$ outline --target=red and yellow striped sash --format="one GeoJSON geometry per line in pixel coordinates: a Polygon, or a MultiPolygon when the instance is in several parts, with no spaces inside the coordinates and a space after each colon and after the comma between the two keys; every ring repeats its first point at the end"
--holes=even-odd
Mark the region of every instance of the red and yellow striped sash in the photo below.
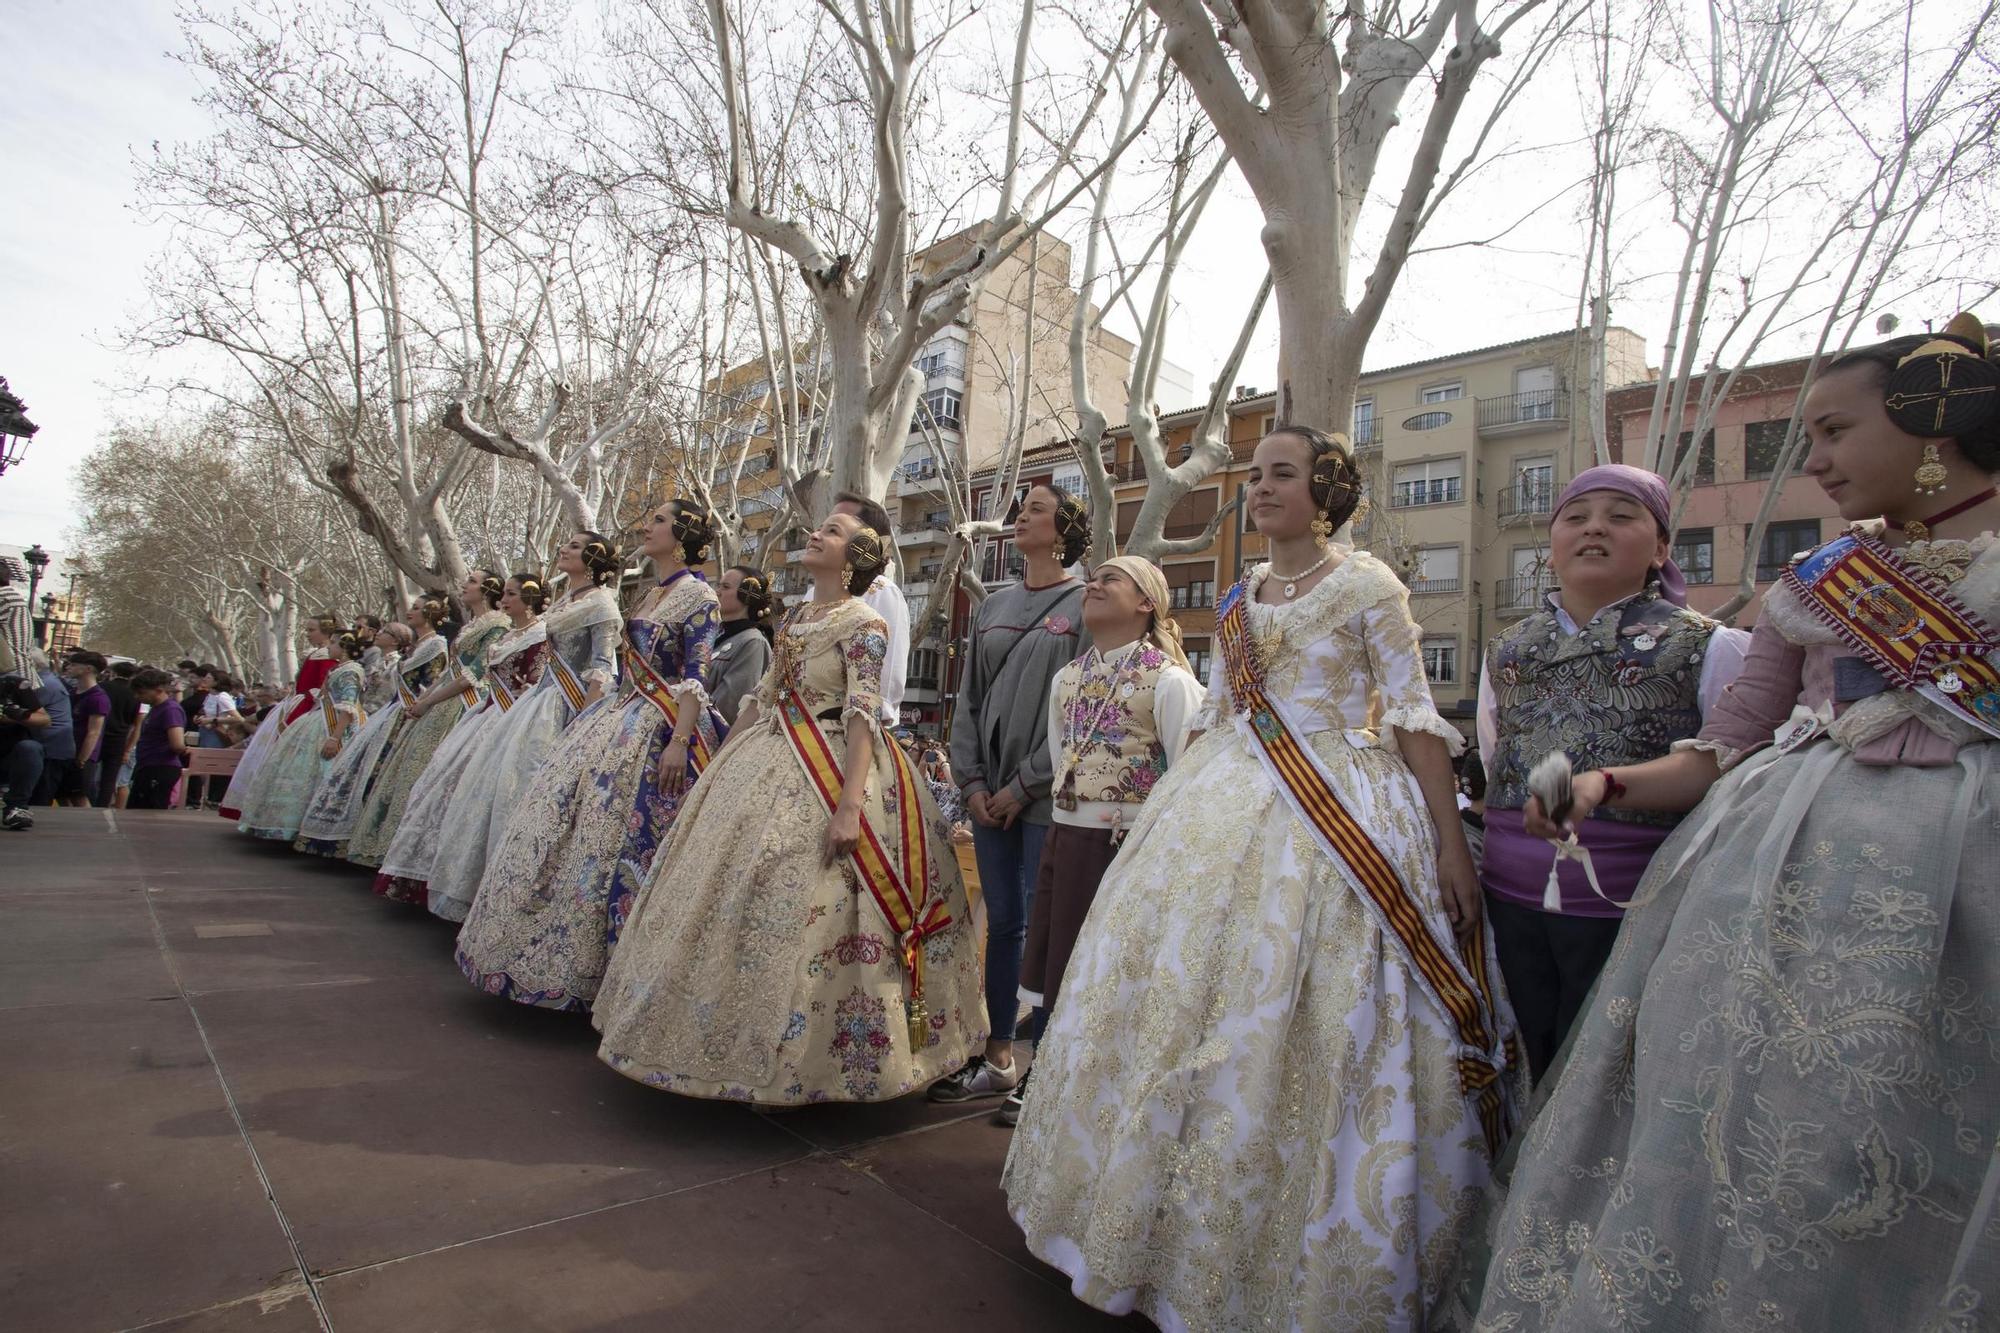
{"type": "Polygon", "coordinates": [[[338,738],[342,733],[339,711],[333,699],[331,689],[322,689],[319,700],[321,710],[329,738],[338,738]]]}
{"type": "MultiPolygon", "coordinates": [[[[891,742],[877,741],[887,752],[896,786],[895,800],[889,808],[896,813],[898,854],[893,857],[865,816],[851,859],[860,880],[895,935],[907,978],[907,1030],[913,1049],[920,1049],[928,1039],[927,1016],[923,1001],[923,941],[953,923],[943,899],[927,899],[932,873],[928,836],[914,772],[900,747],[891,742]]],[[[780,721],[805,772],[830,816],[837,806],[844,783],[840,765],[817,722],[795,690],[785,692],[777,702],[780,721]]]]}
{"type": "Polygon", "coordinates": [[[551,652],[547,659],[546,669],[554,678],[573,709],[581,710],[587,703],[587,690],[575,673],[558,654],[551,652]]]}
{"type": "Polygon", "coordinates": [[[1871,538],[1849,532],[1788,566],[1781,579],[1810,611],[1864,657],[1893,688],[1919,691],[1986,731],[2000,735],[2000,640],[1979,618],[1959,605],[1943,586],[1871,538]]]}
{"type": "Polygon", "coordinates": [[[1497,1153],[1506,1135],[1506,1096],[1500,1082],[1501,1062],[1490,1054],[1500,1047],[1496,1003],[1482,939],[1468,949],[1453,949],[1437,938],[1393,864],[1341,802],[1316,759],[1292,732],[1266,693],[1247,622],[1245,585],[1239,584],[1229,594],[1216,634],[1229,689],[1294,811],[1347,870],[1349,879],[1363,892],[1419,982],[1441,1006],[1469,1054],[1459,1060],[1460,1089],[1475,1099],[1489,1151],[1497,1153]]]}
{"type": "MultiPolygon", "coordinates": [[[[642,653],[628,640],[624,646],[622,658],[627,678],[633,682],[637,692],[658,710],[670,730],[678,724],[678,705],[669,685],[642,653]]],[[[704,770],[712,758],[712,748],[698,724],[692,731],[689,742],[690,759],[698,773],[704,770]]]]}
{"type": "Polygon", "coordinates": [[[491,698],[496,701],[503,712],[511,708],[517,696],[509,689],[501,671],[497,669],[490,672],[488,680],[491,698]]]}
{"type": "Polygon", "coordinates": [[[480,695],[478,685],[468,674],[460,673],[460,686],[459,693],[464,705],[468,710],[477,707],[480,702],[480,695]]]}

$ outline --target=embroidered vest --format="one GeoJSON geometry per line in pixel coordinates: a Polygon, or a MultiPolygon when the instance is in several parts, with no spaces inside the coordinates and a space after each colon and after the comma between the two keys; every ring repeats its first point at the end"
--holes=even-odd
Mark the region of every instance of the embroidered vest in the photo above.
{"type": "MultiPolygon", "coordinates": [[[[1495,641],[1489,665],[1497,708],[1497,742],[1488,781],[1488,804],[1505,810],[1525,807],[1527,773],[1540,758],[1557,749],[1567,753],[1578,771],[1645,762],[1668,753],[1673,741],[1694,737],[1702,726],[1698,692],[1703,659],[1717,622],[1666,601],[1650,590],[1622,606],[1616,615],[1599,615],[1577,636],[1564,633],[1551,607],[1528,617],[1495,641]]],[[[1678,824],[1681,814],[1601,808],[1592,817],[1662,827],[1678,824]]]]}
{"type": "Polygon", "coordinates": [[[1055,686],[1063,753],[1052,757],[1055,768],[1052,786],[1057,806],[1074,811],[1081,802],[1143,802],[1166,771],[1166,754],[1157,732],[1154,707],[1156,685],[1168,658],[1151,644],[1141,644],[1128,659],[1123,653],[1112,663],[1092,652],[1088,663],[1074,662],[1059,674],[1055,686]]]}

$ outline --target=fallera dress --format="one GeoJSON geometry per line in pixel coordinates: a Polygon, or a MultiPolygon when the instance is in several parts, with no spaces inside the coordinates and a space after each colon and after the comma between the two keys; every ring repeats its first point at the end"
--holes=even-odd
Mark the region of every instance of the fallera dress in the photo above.
{"type": "MultiPolygon", "coordinates": [[[[1010,1210],[1034,1253],[1067,1273],[1079,1298],[1111,1312],[1142,1311],[1164,1331],[1424,1329],[1491,1168],[1487,1133],[1460,1066],[1468,1047],[1377,914],[1279,789],[1221,663],[1194,727],[1202,732],[1140,807],[1079,935],[1036,1064],[1003,1179],[1010,1210]]],[[[1290,605],[1256,603],[1270,566],[1258,565],[1227,601],[1241,601],[1266,691],[1290,715],[1290,729],[1403,883],[1431,939],[1451,940],[1436,876],[1437,831],[1391,727],[1463,742],[1434,708],[1404,587],[1383,563],[1357,550],[1290,605]]],[[[1524,1069],[1505,1071],[1510,1094],[1525,1089],[1524,1069]]],[[[1502,1001],[1491,1023],[1511,1026],[1502,1001]]]]}
{"type": "Polygon", "coordinates": [[[779,630],[773,666],[757,690],[758,719],[734,735],[692,792],[639,897],[598,996],[593,1020],[603,1035],[599,1057],[631,1079],[684,1095],[775,1105],[883,1101],[920,1089],[963,1065],[988,1036],[975,930],[948,830],[923,779],[899,780],[880,721],[880,671],[888,646],[883,620],[862,601],[846,598],[814,622],[795,615],[779,630]],[[850,858],[829,867],[822,856],[830,807],[808,774],[784,720],[788,698],[815,723],[836,766],[828,778],[836,797],[848,726],[868,726],[874,734],[874,767],[862,816],[892,864],[920,867],[903,880],[929,932],[921,938],[922,1014],[912,1043],[911,982],[896,932],[850,858]]]}
{"type": "MultiPolygon", "coordinates": [[[[330,766],[309,804],[294,846],[299,850],[335,858],[343,857],[363,800],[376,769],[395,732],[405,721],[401,696],[391,684],[387,701],[375,709],[368,706],[371,683],[364,667],[363,705],[368,717],[360,732],[350,739],[330,766]]],[[[392,676],[398,672],[418,672],[446,651],[443,639],[433,634],[412,649],[408,659],[392,653],[381,656],[392,676]]]]}
{"type": "MultiPolygon", "coordinates": [[[[1506,1178],[1495,1188],[1491,1220],[1469,1247],[1452,1328],[1518,1332],[1572,1330],[1971,1333],[2000,1327],[2000,767],[2000,738],[1914,690],[1884,683],[1853,640],[1858,624],[1903,636],[1910,603],[1881,586],[1852,585],[1842,614],[1816,615],[1788,575],[1768,594],[1742,671],[1690,745],[1715,752],[1725,774],[1661,848],[1637,890],[1615,946],[1506,1178]]],[[[1900,559],[1991,629],[2000,622],[2000,540],[1911,542],[1900,559]]],[[[2000,690],[1959,682],[1958,689],[2000,729],[2000,690]]]]}
{"type": "Polygon", "coordinates": [[[427,709],[421,718],[409,719],[392,735],[362,801],[345,854],[350,863],[378,867],[398,825],[414,785],[442,743],[468,709],[467,692],[474,696],[483,682],[487,650],[511,626],[506,614],[489,610],[463,625],[449,651],[413,672],[406,667],[402,674],[403,687],[414,697],[423,695],[449,670],[455,670],[463,688],[427,709]]]}
{"type": "MultiPolygon", "coordinates": [[[[530,690],[492,727],[476,766],[454,793],[439,834],[442,840],[424,903],[439,916],[463,922],[480,890],[485,871],[526,789],[566,729],[582,714],[553,672],[544,671],[542,687],[530,690]]],[[[580,600],[552,612],[545,623],[549,642],[545,654],[567,667],[577,685],[611,679],[599,674],[615,668],[620,608],[610,590],[593,589],[580,600]]]]}
{"type": "MultiPolygon", "coordinates": [[[[414,787],[375,882],[374,891],[393,900],[428,906],[433,903],[428,882],[440,851],[440,839],[451,804],[461,784],[477,772],[492,747],[486,743],[504,715],[528,693],[540,675],[547,642],[544,624],[538,619],[499,638],[488,651],[485,694],[479,705],[469,710],[439,748],[414,787]]],[[[462,919],[464,904],[455,916],[445,915],[452,920],[462,919]]]]}
{"type": "Polygon", "coordinates": [[[330,736],[343,734],[350,743],[356,726],[363,721],[360,699],[365,675],[358,661],[346,661],[334,668],[320,688],[319,707],[284,728],[252,791],[241,797],[240,830],[255,837],[290,842],[297,836],[308,804],[333,762],[321,756],[321,747],[330,736]]]}
{"type": "Polygon", "coordinates": [[[698,574],[682,570],[649,592],[625,624],[626,669],[619,696],[604,698],[541,747],[549,755],[510,809],[459,937],[456,960],[467,978],[486,992],[523,1003],[576,1011],[589,1008],[631,903],[686,796],[671,797],[658,785],[658,763],[671,731],[662,712],[637,685],[652,680],[679,706],[699,709],[698,730],[711,751],[725,731],[709,707],[703,681],[719,626],[717,596],[698,574]]]}
{"type": "Polygon", "coordinates": [[[299,705],[316,703],[318,690],[335,665],[328,649],[316,648],[308,651],[303,660],[291,695],[273,705],[253,735],[232,777],[220,810],[222,818],[240,823],[243,802],[254,791],[258,776],[273,753],[280,735],[300,710],[299,705]]]}

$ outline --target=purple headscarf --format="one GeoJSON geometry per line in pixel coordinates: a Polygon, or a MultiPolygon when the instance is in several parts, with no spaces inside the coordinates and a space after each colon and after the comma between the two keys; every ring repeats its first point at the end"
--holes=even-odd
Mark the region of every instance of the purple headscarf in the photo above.
{"type": "MultiPolygon", "coordinates": [[[[1655,473],[1626,464],[1606,464],[1589,468],[1573,477],[1558,498],[1552,516],[1558,515],[1570,501],[1588,492],[1612,491],[1638,501],[1652,514],[1663,532],[1672,530],[1671,492],[1666,482],[1655,473]]],[[[1661,598],[1677,606],[1687,606],[1685,578],[1670,555],[1657,572],[1661,598]]]]}

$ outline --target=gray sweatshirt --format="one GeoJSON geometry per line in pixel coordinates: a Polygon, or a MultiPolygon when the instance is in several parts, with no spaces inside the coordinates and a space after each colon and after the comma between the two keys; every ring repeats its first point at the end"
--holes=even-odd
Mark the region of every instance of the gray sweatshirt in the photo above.
{"type": "Polygon", "coordinates": [[[1052,763],[1047,741],[1047,710],[1051,686],[1056,673],[1083,650],[1082,582],[1074,580],[1035,591],[1017,583],[990,594],[975,613],[966,668],[953,721],[950,758],[954,777],[964,793],[1011,791],[1023,805],[1025,822],[1044,825],[1051,822],[1052,763]]]}

